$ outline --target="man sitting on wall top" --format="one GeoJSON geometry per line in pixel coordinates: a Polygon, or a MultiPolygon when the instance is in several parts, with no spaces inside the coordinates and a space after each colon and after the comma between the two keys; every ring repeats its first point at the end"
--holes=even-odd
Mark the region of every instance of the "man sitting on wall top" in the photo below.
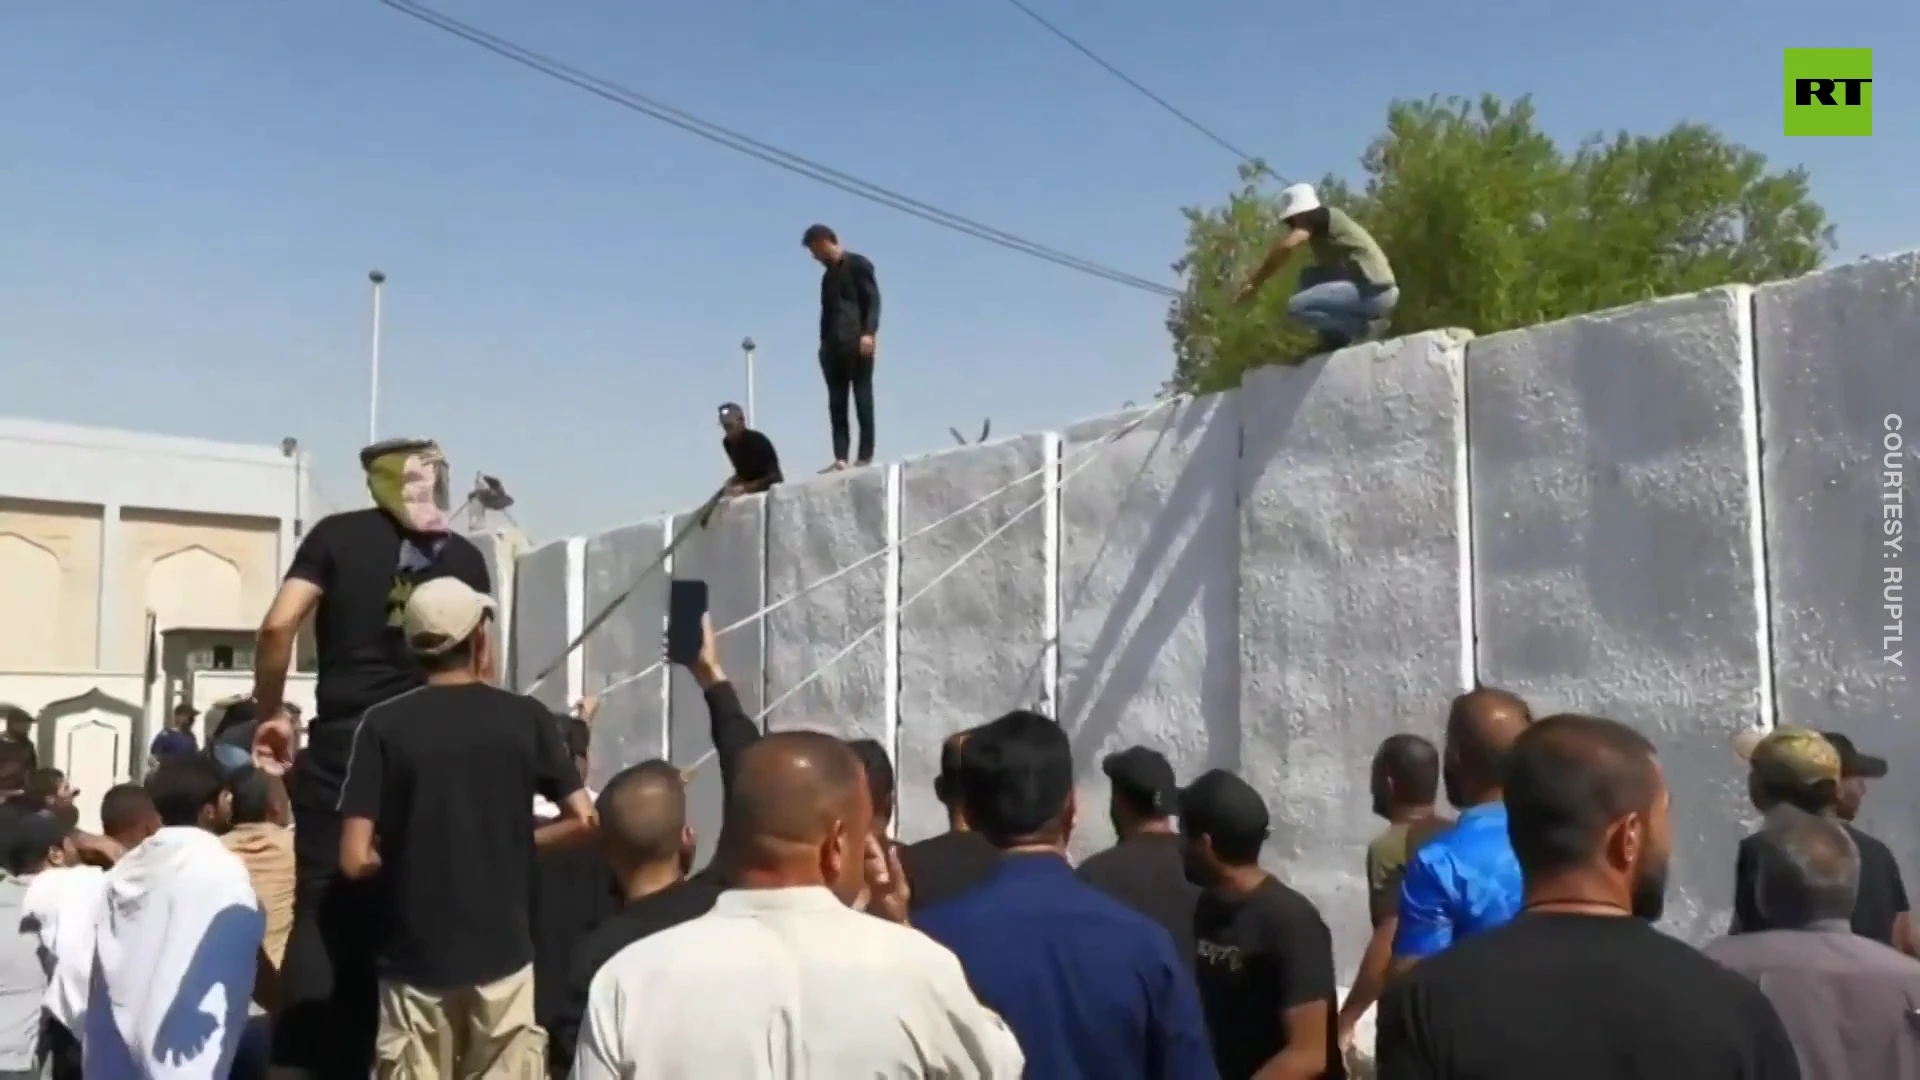
{"type": "Polygon", "coordinates": [[[744,413],[739,405],[729,402],[719,407],[720,424],[723,430],[723,445],[734,471],[726,485],[726,495],[732,496],[762,492],[783,480],[778,454],[770,439],[762,433],[747,426],[744,413]]]}

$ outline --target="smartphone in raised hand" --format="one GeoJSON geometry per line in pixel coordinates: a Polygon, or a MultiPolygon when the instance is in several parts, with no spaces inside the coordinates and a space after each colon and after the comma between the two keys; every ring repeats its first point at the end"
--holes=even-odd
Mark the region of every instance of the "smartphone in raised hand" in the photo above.
{"type": "Polygon", "coordinates": [[[667,627],[666,658],[669,663],[690,667],[698,660],[703,642],[703,621],[708,612],[709,586],[703,579],[672,580],[670,591],[667,627]]]}

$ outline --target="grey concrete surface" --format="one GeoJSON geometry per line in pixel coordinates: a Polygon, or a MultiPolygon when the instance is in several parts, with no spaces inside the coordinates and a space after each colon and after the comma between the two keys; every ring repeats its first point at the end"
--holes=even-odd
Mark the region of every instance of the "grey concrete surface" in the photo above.
{"type": "Polygon", "coordinates": [[[1747,825],[1744,772],[1729,749],[1732,737],[1765,717],[1764,610],[1756,546],[1759,511],[1755,470],[1750,291],[1738,287],[1675,298],[1476,340],[1468,347],[1468,391],[1480,678],[1528,697],[1539,714],[1562,710],[1597,713],[1632,724],[1656,743],[1673,795],[1674,850],[1667,926],[1698,941],[1722,931],[1728,920],[1735,848],[1747,825]]]}
{"type": "Polygon", "coordinates": [[[888,619],[886,544],[889,512],[886,468],[869,468],[812,482],[777,486],[768,496],[767,605],[790,601],[766,617],[766,689],[768,702],[776,701],[825,667],[825,671],[774,709],[767,717],[767,730],[813,728],[849,738],[888,738],[885,682],[887,635],[881,630],[856,646],[855,639],[888,619]],[[877,553],[881,555],[800,597],[804,590],[877,553]]]}
{"type": "Polygon", "coordinates": [[[519,559],[516,566],[511,658],[514,686],[555,709],[568,707],[566,674],[564,662],[545,682],[532,686],[543,669],[561,659],[569,642],[567,614],[567,587],[569,560],[566,540],[557,540],[528,552],[519,559]]]}
{"type": "Polygon", "coordinates": [[[1238,754],[1219,763],[1236,769],[1265,794],[1274,823],[1266,864],[1317,903],[1332,930],[1342,976],[1356,964],[1367,934],[1363,846],[1386,825],[1371,815],[1365,767],[1382,738],[1406,730],[1436,736],[1447,701],[1462,688],[1468,653],[1461,612],[1468,593],[1465,552],[1462,349],[1446,335],[1429,334],[1352,348],[1295,368],[1262,369],[1245,380],[1238,403],[1246,434],[1239,469],[1241,671],[1238,754]]]}
{"type": "Polygon", "coordinates": [[[1059,542],[1060,623],[1058,717],[1073,736],[1080,812],[1072,849],[1083,858],[1115,840],[1106,811],[1110,788],[1099,762],[1106,753],[1140,743],[1165,753],[1184,783],[1213,765],[1232,766],[1239,759],[1239,528],[1236,493],[1240,436],[1239,396],[1230,392],[1150,413],[1138,410],[1080,423],[1063,433],[1059,542]]]}
{"type": "MultiPolygon", "coordinates": [[[[709,612],[717,630],[758,614],[764,605],[765,495],[755,495],[727,500],[704,527],[695,526],[673,552],[673,579],[705,581],[709,588],[709,612]]],[[[669,710],[669,745],[671,761],[684,768],[692,765],[711,749],[710,721],[704,695],[686,669],[670,668],[669,710]]],[[[724,635],[719,642],[721,664],[749,714],[758,715],[763,699],[763,623],[757,620],[724,635]]],[[[699,839],[698,863],[703,865],[710,856],[719,831],[722,791],[719,769],[710,762],[695,774],[688,786],[689,815],[699,839]]],[[[676,534],[693,519],[689,513],[674,518],[676,534]]]]}
{"type": "Polygon", "coordinates": [[[1891,779],[1872,786],[1859,824],[1891,844],[1906,866],[1910,883],[1920,865],[1920,688],[1920,642],[1906,632],[1905,610],[1919,560],[1911,526],[1920,510],[1912,496],[1920,426],[1920,254],[1846,267],[1757,290],[1755,302],[1775,683],[1779,721],[1841,731],[1867,752],[1890,759],[1891,779]]]}
{"type": "Polygon", "coordinates": [[[584,663],[583,692],[600,696],[600,707],[594,723],[589,778],[596,788],[621,768],[665,753],[665,668],[656,666],[661,661],[670,577],[659,563],[667,543],[669,520],[656,518],[609,531],[589,539],[585,547],[583,628],[604,613],[604,618],[583,641],[584,663]],[[634,677],[650,668],[655,669],[641,678],[634,677]]]}
{"type": "MultiPolygon", "coordinates": [[[[899,838],[912,841],[945,829],[945,814],[931,793],[945,736],[1018,707],[1030,707],[1040,702],[1045,641],[1047,534],[1043,506],[1028,512],[937,585],[930,584],[996,530],[1044,496],[1043,478],[1035,475],[971,512],[902,547],[901,602],[925,592],[899,613],[899,838]]],[[[1047,440],[1030,434],[987,446],[965,447],[902,464],[901,533],[903,538],[1044,466],[1047,440]]]]}

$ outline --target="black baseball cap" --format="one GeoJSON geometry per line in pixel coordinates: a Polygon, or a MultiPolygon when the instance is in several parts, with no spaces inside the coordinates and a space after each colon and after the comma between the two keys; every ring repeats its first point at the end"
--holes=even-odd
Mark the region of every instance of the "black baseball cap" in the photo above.
{"type": "Polygon", "coordinates": [[[724,402],[718,408],[718,413],[723,418],[744,419],[744,410],[735,402],[724,402]]]}
{"type": "Polygon", "coordinates": [[[1142,812],[1155,817],[1168,816],[1174,813],[1179,791],[1173,768],[1162,754],[1143,746],[1133,746],[1108,755],[1102,761],[1102,770],[1110,781],[1114,792],[1142,812]]]}
{"type": "Polygon", "coordinates": [[[1841,763],[1841,774],[1843,778],[1879,779],[1888,775],[1889,765],[1885,759],[1860,752],[1850,738],[1837,732],[1821,732],[1822,736],[1831,744],[1838,753],[1841,763]]]}
{"type": "Polygon", "coordinates": [[[1242,778],[1227,770],[1215,769],[1204,774],[1178,793],[1178,810],[1182,832],[1192,835],[1239,842],[1250,845],[1263,842],[1269,834],[1270,816],[1264,801],[1258,792],[1242,778]]]}

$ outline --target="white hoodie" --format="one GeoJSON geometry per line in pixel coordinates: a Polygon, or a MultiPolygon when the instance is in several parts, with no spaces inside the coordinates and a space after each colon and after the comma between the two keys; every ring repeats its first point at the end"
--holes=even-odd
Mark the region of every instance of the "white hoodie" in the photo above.
{"type": "Polygon", "coordinates": [[[92,865],[46,869],[35,875],[23,901],[25,915],[36,922],[44,961],[50,961],[49,984],[44,1009],[78,1040],[84,1030],[84,1016],[95,952],[95,932],[105,891],[105,872],[92,865]]]}
{"type": "Polygon", "coordinates": [[[265,922],[244,864],[211,833],[192,826],[163,828],[124,857],[106,876],[105,899],[96,928],[96,958],[85,1021],[84,1068],[88,1080],[220,1080],[227,1077],[248,1011],[265,922]]]}

